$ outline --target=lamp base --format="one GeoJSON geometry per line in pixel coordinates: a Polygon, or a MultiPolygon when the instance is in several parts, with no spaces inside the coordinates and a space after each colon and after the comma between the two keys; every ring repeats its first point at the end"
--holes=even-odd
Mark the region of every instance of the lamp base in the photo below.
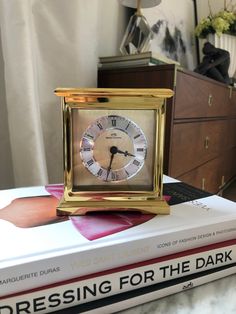
{"type": "Polygon", "coordinates": [[[135,54],[143,52],[148,51],[150,46],[150,41],[152,38],[152,31],[145,17],[136,13],[132,16],[131,17],[123,38],[122,42],[120,46],[120,52],[124,55],[135,54]]]}

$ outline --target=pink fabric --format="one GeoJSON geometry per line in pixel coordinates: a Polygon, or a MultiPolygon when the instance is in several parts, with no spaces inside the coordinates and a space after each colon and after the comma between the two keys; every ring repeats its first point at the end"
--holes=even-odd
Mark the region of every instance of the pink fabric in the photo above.
{"type": "Polygon", "coordinates": [[[113,234],[127,229],[145,222],[149,220],[155,216],[153,215],[146,215],[139,213],[133,213],[103,213],[105,214],[98,213],[94,213],[88,214],[84,216],[71,216],[70,219],[75,227],[79,230],[81,234],[90,240],[94,240],[99,238],[113,234]]]}
{"type": "Polygon", "coordinates": [[[62,195],[63,197],[64,188],[62,184],[52,184],[54,185],[49,185],[45,186],[46,191],[58,199],[61,199],[62,195]]]}
{"type": "MultiPolygon", "coordinates": [[[[93,240],[116,233],[138,225],[144,223],[156,216],[152,214],[144,214],[137,212],[130,212],[104,213],[94,212],[84,215],[86,216],[71,216],[69,217],[72,223],[79,232],[85,237],[89,240],[93,240]]],[[[56,185],[49,185],[45,187],[48,192],[52,195],[59,199],[63,196],[63,185],[58,184],[56,185]]],[[[169,197],[166,197],[166,200],[169,200],[169,197]]]]}

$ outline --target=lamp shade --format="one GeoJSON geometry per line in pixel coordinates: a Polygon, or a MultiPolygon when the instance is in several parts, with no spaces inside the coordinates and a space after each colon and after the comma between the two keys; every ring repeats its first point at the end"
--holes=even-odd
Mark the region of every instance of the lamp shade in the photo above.
{"type": "MultiPolygon", "coordinates": [[[[149,8],[154,7],[160,4],[161,2],[161,0],[141,0],[141,8],[149,8]]],[[[137,0],[120,0],[120,3],[124,6],[132,8],[137,8],[137,0]]]]}

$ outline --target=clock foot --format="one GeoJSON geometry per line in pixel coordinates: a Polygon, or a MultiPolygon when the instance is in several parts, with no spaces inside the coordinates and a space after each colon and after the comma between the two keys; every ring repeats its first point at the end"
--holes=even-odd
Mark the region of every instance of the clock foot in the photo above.
{"type": "Polygon", "coordinates": [[[92,212],[129,212],[140,212],[143,214],[170,214],[170,207],[166,201],[162,199],[148,200],[138,201],[138,205],[136,201],[114,201],[116,202],[110,201],[103,201],[99,202],[89,201],[82,204],[79,202],[66,202],[62,199],[57,209],[57,216],[78,216],[85,215],[92,212]]]}

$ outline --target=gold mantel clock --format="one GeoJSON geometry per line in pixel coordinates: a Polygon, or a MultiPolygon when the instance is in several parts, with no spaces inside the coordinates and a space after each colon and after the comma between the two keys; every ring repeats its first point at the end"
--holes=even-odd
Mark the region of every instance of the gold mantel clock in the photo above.
{"type": "Polygon", "coordinates": [[[173,91],[166,89],[68,89],[59,88],[54,92],[61,97],[63,114],[64,170],[64,194],[57,210],[57,215],[83,215],[92,211],[140,211],[144,213],[169,214],[169,207],[162,197],[163,156],[165,111],[165,100],[173,95],[173,91]]]}

